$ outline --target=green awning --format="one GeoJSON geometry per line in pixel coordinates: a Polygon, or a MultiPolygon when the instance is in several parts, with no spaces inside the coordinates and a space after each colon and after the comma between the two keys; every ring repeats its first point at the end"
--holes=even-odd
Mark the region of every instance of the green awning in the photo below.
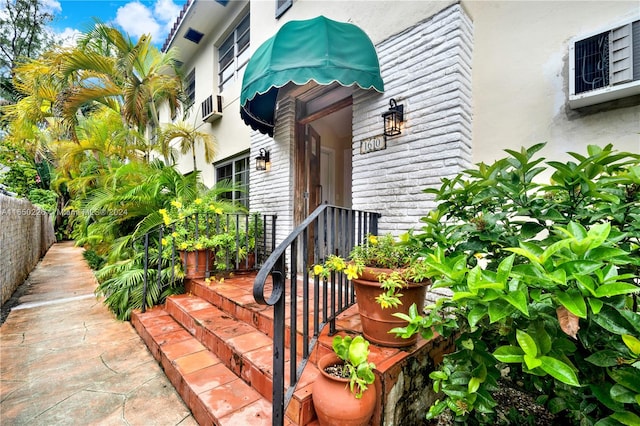
{"type": "Polygon", "coordinates": [[[374,45],[366,34],[358,27],[352,24],[334,21],[323,16],[320,16],[309,20],[299,21],[290,21],[284,24],[274,36],[263,43],[255,52],[246,66],[241,93],[241,116],[245,123],[260,132],[272,136],[275,120],[275,105],[279,89],[290,82],[303,85],[312,80],[324,86],[336,82],[344,86],[350,86],[355,84],[364,89],[374,89],[380,92],[384,92],[384,85],[380,73],[378,57],[374,45]]]}

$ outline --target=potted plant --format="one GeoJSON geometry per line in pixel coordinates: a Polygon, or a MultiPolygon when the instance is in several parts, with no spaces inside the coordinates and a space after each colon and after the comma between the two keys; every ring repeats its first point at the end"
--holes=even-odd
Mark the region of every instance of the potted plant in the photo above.
{"type": "Polygon", "coordinates": [[[375,390],[368,387],[375,382],[374,364],[368,361],[369,351],[369,342],[361,336],[335,336],[332,343],[334,352],[327,354],[320,358],[317,365],[321,373],[313,384],[312,391],[312,398],[319,423],[325,425],[364,426],[369,423],[376,405],[376,395],[375,390]]]}
{"type": "Polygon", "coordinates": [[[235,251],[234,263],[238,272],[254,270],[256,262],[256,242],[262,235],[262,231],[263,222],[259,213],[255,212],[246,216],[246,221],[239,223],[234,235],[236,241],[237,247],[235,251]]]}
{"type": "Polygon", "coordinates": [[[161,209],[159,212],[165,225],[172,231],[164,240],[162,244],[173,245],[179,252],[186,278],[193,279],[200,279],[217,269],[227,269],[226,266],[236,249],[235,244],[234,234],[224,217],[226,213],[239,213],[238,207],[225,200],[218,200],[210,198],[198,198],[187,204],[177,200],[172,201],[170,209],[161,209]]]}
{"type": "Polygon", "coordinates": [[[343,272],[354,284],[364,336],[372,342],[382,346],[405,347],[414,344],[417,340],[417,334],[406,340],[390,332],[395,328],[406,326],[406,321],[394,315],[396,313],[408,314],[409,309],[414,303],[420,312],[425,301],[427,287],[430,283],[428,266],[418,254],[418,247],[409,232],[396,239],[390,233],[383,236],[368,235],[364,244],[354,247],[349,256],[350,263],[338,256],[330,255],[324,263],[313,267],[313,273],[326,279],[332,271],[343,272]]]}
{"type": "Polygon", "coordinates": [[[205,237],[200,237],[197,239],[191,239],[178,244],[179,255],[183,265],[184,277],[188,279],[201,279],[205,277],[207,272],[211,270],[214,264],[215,257],[210,247],[210,240],[205,237]]]}

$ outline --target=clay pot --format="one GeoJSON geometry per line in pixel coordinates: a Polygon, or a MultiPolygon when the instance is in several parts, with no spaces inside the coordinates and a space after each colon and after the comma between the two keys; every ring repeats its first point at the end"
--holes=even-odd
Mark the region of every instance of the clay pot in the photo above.
{"type": "Polygon", "coordinates": [[[186,251],[180,251],[180,256],[184,269],[186,279],[201,279],[205,278],[207,270],[213,269],[214,261],[214,254],[208,249],[202,249],[204,250],[186,251]]]}
{"type": "Polygon", "coordinates": [[[391,269],[365,267],[364,271],[359,278],[353,280],[364,337],[371,342],[381,346],[394,347],[406,347],[415,344],[418,338],[418,333],[408,339],[397,337],[388,331],[396,327],[405,327],[407,322],[394,316],[397,311],[407,314],[411,305],[415,303],[420,313],[423,309],[427,288],[430,283],[430,279],[420,283],[410,283],[400,291],[403,295],[401,298],[402,304],[395,308],[382,308],[375,298],[382,292],[378,278],[381,273],[391,274],[391,269]]]}
{"type": "Polygon", "coordinates": [[[239,260],[238,263],[238,267],[236,271],[239,272],[247,272],[252,271],[255,269],[256,257],[254,252],[252,252],[247,255],[246,259],[239,260]]]}
{"type": "Polygon", "coordinates": [[[330,375],[323,370],[328,366],[344,363],[333,353],[326,354],[318,361],[317,366],[321,373],[314,382],[312,388],[312,398],[320,426],[363,426],[368,425],[376,405],[376,398],[375,387],[372,383],[363,393],[360,399],[356,398],[349,388],[349,380],[330,375]]]}

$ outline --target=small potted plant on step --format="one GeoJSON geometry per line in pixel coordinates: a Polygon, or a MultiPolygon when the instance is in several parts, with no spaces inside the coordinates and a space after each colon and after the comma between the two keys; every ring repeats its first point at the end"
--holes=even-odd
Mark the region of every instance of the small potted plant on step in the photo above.
{"type": "Polygon", "coordinates": [[[348,336],[335,336],[332,345],[335,353],[330,353],[320,358],[317,365],[321,373],[313,384],[312,395],[314,406],[320,425],[363,426],[369,423],[376,405],[376,395],[375,390],[368,387],[375,381],[374,364],[368,361],[369,351],[369,342],[361,336],[352,337],[348,336]]]}

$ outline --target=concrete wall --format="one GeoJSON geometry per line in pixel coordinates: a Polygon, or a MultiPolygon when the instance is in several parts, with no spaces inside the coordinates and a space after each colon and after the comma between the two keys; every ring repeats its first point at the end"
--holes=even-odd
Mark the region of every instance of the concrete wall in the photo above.
{"type": "Polygon", "coordinates": [[[605,145],[611,143],[619,150],[640,153],[640,98],[628,98],[623,102],[596,105],[573,111],[568,105],[569,65],[569,50],[571,39],[610,29],[621,21],[640,18],[640,9],[637,1],[543,1],[463,1],[462,5],[469,14],[474,24],[473,66],[473,162],[491,162],[505,156],[504,149],[516,149],[547,141],[547,146],[541,153],[544,157],[558,161],[568,161],[567,150],[585,154],[588,144],[605,145]]]}
{"type": "Polygon", "coordinates": [[[1,303],[4,304],[11,296],[17,287],[22,283],[49,248],[55,241],[55,235],[53,225],[48,214],[43,210],[32,205],[28,200],[9,197],[0,194],[0,285],[1,303]]]}

